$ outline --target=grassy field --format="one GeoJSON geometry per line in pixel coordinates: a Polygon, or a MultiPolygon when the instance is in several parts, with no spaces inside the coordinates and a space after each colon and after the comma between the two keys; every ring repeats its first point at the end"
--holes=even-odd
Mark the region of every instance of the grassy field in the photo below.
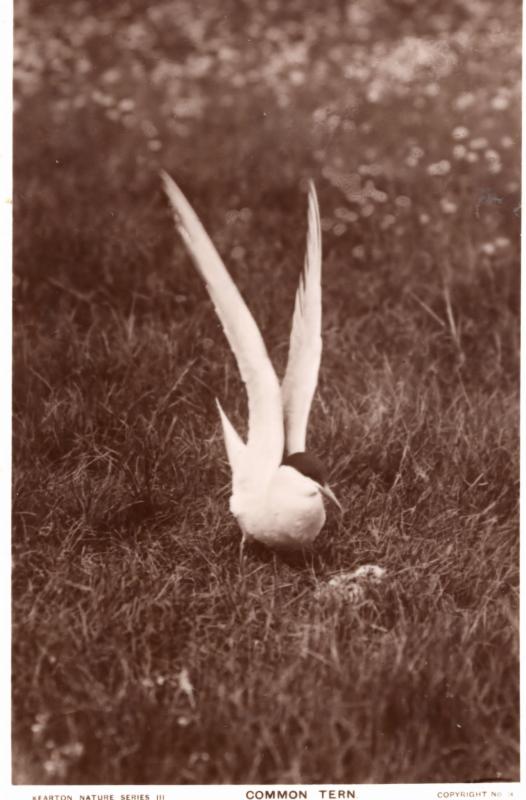
{"type": "Polygon", "coordinates": [[[207,3],[197,16],[190,0],[70,4],[17,0],[13,532],[13,693],[14,781],[21,783],[329,783],[512,780],[518,779],[518,356],[520,188],[520,10],[517,2],[422,2],[312,3],[307,18],[299,2],[207,3]],[[326,462],[344,515],[332,514],[310,558],[289,560],[249,546],[243,575],[238,562],[239,531],[228,511],[229,476],[214,399],[216,395],[241,431],[246,423],[245,393],[210,302],[175,232],[157,171],[170,170],[200,214],[260,326],[275,364],[282,370],[306,230],[306,179],[316,180],[324,227],[324,351],[308,446],[326,462]],[[330,576],[370,563],[385,567],[386,579],[354,603],[323,590],[330,576]]]}

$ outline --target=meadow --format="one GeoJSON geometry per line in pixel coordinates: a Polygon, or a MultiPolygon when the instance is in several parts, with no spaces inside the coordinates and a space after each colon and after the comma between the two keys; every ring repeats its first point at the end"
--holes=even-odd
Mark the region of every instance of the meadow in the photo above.
{"type": "Polygon", "coordinates": [[[19,783],[382,783],[518,779],[518,438],[521,5],[514,0],[384,1],[280,3],[172,0],[58,3],[54,0],[16,0],[13,462],[13,781],[19,783]],[[206,292],[174,230],[158,174],[162,167],[173,175],[200,215],[260,326],[273,361],[282,371],[305,240],[307,179],[315,178],[323,227],[324,352],[310,424],[309,448],[326,462],[344,515],[332,512],[311,556],[290,559],[248,546],[243,573],[238,565],[239,531],[228,510],[229,474],[214,398],[218,397],[239,431],[247,424],[244,388],[206,292]],[[325,590],[330,577],[365,564],[383,566],[387,577],[356,600],[325,590]]]}

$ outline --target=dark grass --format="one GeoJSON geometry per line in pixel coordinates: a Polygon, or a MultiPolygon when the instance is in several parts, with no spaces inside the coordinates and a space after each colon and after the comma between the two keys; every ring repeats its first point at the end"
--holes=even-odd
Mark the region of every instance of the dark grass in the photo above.
{"type": "MultiPolygon", "coordinates": [[[[185,22],[155,34],[156,53],[183,62],[191,87],[201,86],[210,105],[204,118],[187,121],[192,136],[170,129],[164,108],[144,77],[123,73],[124,90],[158,126],[162,150],[148,150],[142,129],[107,119],[88,97],[109,56],[95,41],[101,26],[124,8],[120,30],[137,20],[149,32],[138,5],[116,3],[80,45],[99,72],[84,79],[64,56],[50,81],[21,89],[16,124],[13,556],[13,677],[15,781],[22,783],[330,783],[510,780],[518,779],[518,326],[517,105],[497,114],[485,105],[501,85],[516,86],[518,61],[509,44],[518,22],[515,4],[502,3],[499,18],[509,42],[496,41],[488,5],[477,18],[468,3],[451,4],[448,31],[466,30],[472,38],[453,73],[439,77],[440,94],[429,99],[426,88],[434,75],[415,76],[408,98],[366,102],[357,83],[351,134],[312,127],[313,108],[338,103],[344,120],[348,87],[337,68],[354,36],[341,24],[341,3],[310,22],[315,38],[308,85],[295,89],[285,114],[278,103],[283,80],[267,73],[262,49],[257,89],[238,93],[220,77],[196,78],[184,58],[199,50],[193,38],[184,50],[185,22]],[[302,180],[315,176],[324,220],[346,203],[326,167],[350,173],[373,161],[384,168],[376,183],[389,197],[386,207],[360,219],[340,235],[324,233],[324,350],[320,382],[311,417],[309,447],[326,461],[345,514],[330,518],[310,557],[278,559],[259,547],[248,548],[244,576],[238,568],[239,531],[228,512],[229,477],[214,400],[217,395],[241,431],[246,423],[246,403],[238,373],[208,299],[175,233],[156,170],[170,169],[203,218],[260,325],[276,366],[283,369],[294,294],[304,249],[306,201],[302,180]],[[417,143],[428,151],[424,164],[451,157],[451,130],[462,124],[495,147],[506,134],[515,139],[497,175],[453,161],[451,175],[438,179],[403,165],[409,147],[417,143]],[[386,568],[387,580],[356,605],[321,596],[317,590],[331,574],[370,562],[386,568]],[[320,86],[315,72],[330,46],[342,48],[320,86]],[[469,90],[477,101],[467,112],[452,111],[454,98],[469,90]],[[479,204],[489,186],[503,202],[479,204]],[[86,105],[60,107],[86,91],[86,105]],[[455,214],[442,211],[444,197],[456,203],[455,214]],[[226,218],[226,212],[245,208],[252,213],[226,218]],[[400,195],[411,198],[410,208],[393,202],[400,195]],[[508,238],[488,253],[480,246],[508,238]],[[382,228],[387,211],[396,221],[382,228]]],[[[426,18],[372,4],[376,15],[367,23],[389,50],[404,33],[438,38],[433,3],[426,18]]],[[[61,37],[54,4],[19,3],[19,34],[36,47],[61,37]]],[[[212,34],[252,58],[238,14],[220,24],[212,3],[204,17],[212,34]]],[[[125,67],[150,51],[115,43],[112,60],[125,67]]],[[[79,3],[68,24],[83,30],[88,5],[79,3]]],[[[259,15],[246,3],[247,20],[261,27],[259,15]]],[[[278,11],[266,10],[277,29],[285,29],[278,11]]]]}

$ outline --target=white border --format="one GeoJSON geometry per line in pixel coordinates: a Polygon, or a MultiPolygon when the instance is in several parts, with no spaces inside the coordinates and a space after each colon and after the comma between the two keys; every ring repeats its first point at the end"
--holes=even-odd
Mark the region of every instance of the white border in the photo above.
{"type": "Polygon", "coordinates": [[[0,384],[0,514],[2,534],[0,538],[0,585],[3,591],[3,601],[0,605],[0,684],[2,691],[0,713],[0,795],[10,799],[11,743],[11,566],[10,537],[8,533],[11,529],[11,352],[12,334],[12,278],[11,274],[12,252],[12,74],[13,48],[12,36],[13,20],[12,4],[8,1],[0,4],[0,106],[2,115],[0,125],[0,240],[3,257],[0,269],[0,367],[3,378],[0,384]]]}
{"type": "Polygon", "coordinates": [[[463,798],[483,798],[487,800],[504,800],[520,797],[519,783],[470,783],[465,784],[427,784],[323,785],[297,785],[176,786],[172,785],[146,786],[137,785],[133,786],[66,786],[14,787],[8,800],[78,800],[200,800],[204,797],[216,800],[306,800],[376,800],[386,798],[390,800],[459,800],[463,798]]]}
{"type": "MultiPolygon", "coordinates": [[[[0,272],[0,362],[3,378],[0,390],[0,514],[4,524],[1,539],[0,582],[4,590],[4,601],[0,606],[0,642],[2,657],[0,664],[0,682],[2,701],[0,720],[0,797],[9,800],[70,800],[155,800],[161,795],[167,800],[193,800],[204,796],[224,800],[237,798],[245,800],[298,800],[306,795],[309,800],[337,800],[354,797],[360,800],[387,798],[410,800],[473,798],[518,798],[524,782],[510,783],[349,785],[343,786],[320,785],[310,786],[277,785],[267,786],[173,786],[91,785],[81,786],[12,786],[11,781],[11,682],[10,662],[11,642],[11,608],[10,597],[11,571],[10,539],[7,533],[11,528],[10,510],[11,490],[11,374],[12,312],[11,306],[12,216],[12,73],[13,47],[12,38],[13,16],[12,3],[4,2],[0,6],[0,98],[2,113],[0,128],[0,234],[3,252],[6,256],[0,272]]],[[[525,360],[521,355],[521,531],[524,531],[524,458],[525,452],[524,399],[526,387],[525,360]]],[[[526,699],[521,691],[521,743],[526,739],[525,720],[526,699]]],[[[524,221],[522,231],[521,265],[522,286],[526,280],[525,267],[524,221]]],[[[521,320],[526,320],[526,293],[522,287],[521,304],[521,320]]],[[[525,620],[526,604],[524,590],[521,594],[521,622],[525,620]]],[[[526,81],[526,71],[523,57],[523,131],[524,127],[524,85],[526,81]]],[[[524,542],[521,542],[521,576],[525,558],[524,542]]],[[[524,661],[521,657],[521,687],[524,687],[524,661]]],[[[526,192],[523,184],[522,204],[523,210],[526,192]]],[[[524,146],[521,172],[524,176],[524,146]]],[[[521,642],[525,631],[521,623],[521,642]]],[[[523,18],[523,42],[525,26],[523,18]]]]}

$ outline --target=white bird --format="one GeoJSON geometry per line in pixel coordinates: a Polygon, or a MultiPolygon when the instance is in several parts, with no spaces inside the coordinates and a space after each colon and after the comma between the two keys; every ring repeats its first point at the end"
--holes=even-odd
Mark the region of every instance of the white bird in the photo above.
{"type": "Polygon", "coordinates": [[[256,323],[199,219],[179,188],[166,173],[162,173],[166,193],[173,209],[176,226],[205,284],[236,360],[248,395],[249,420],[247,442],[243,442],[217,400],[228,460],[232,471],[232,490],[230,508],[242,531],[242,548],[246,539],[254,539],[274,549],[301,549],[311,545],[323,526],[326,518],[323,495],[341,507],[326,481],[323,466],[317,458],[305,452],[308,417],[317,382],[321,355],[321,231],[318,205],[314,184],[310,183],[309,194],[307,246],[303,273],[296,295],[287,366],[283,381],[280,385],[256,323]]]}

